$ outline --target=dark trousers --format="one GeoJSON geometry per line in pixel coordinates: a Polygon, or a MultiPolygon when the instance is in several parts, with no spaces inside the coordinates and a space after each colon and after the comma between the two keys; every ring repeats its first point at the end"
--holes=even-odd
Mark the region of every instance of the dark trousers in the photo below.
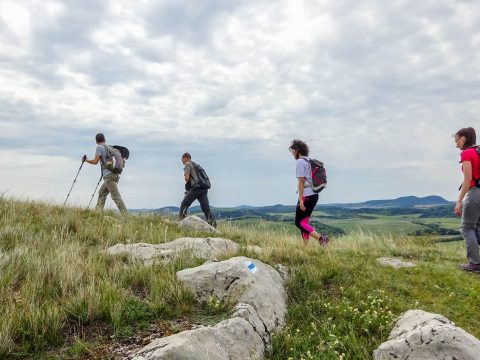
{"type": "Polygon", "coordinates": [[[198,200],[200,204],[202,210],[205,215],[207,222],[211,225],[216,225],[214,217],[212,213],[209,205],[208,194],[208,189],[203,189],[195,188],[189,190],[185,195],[185,196],[181,203],[179,215],[180,219],[182,219],[186,217],[188,209],[192,203],[196,200],[198,200]]]}
{"type": "Polygon", "coordinates": [[[311,215],[317,203],[319,198],[318,193],[310,196],[304,196],[303,199],[304,205],[306,209],[304,212],[300,208],[299,203],[297,203],[295,221],[295,225],[299,228],[304,239],[308,239],[311,232],[315,230],[308,222],[311,215]]]}

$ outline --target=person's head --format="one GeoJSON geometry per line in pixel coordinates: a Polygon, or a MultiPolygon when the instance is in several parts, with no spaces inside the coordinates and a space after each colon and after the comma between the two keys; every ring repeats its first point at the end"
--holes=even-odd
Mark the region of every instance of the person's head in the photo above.
{"type": "Polygon", "coordinates": [[[457,132],[454,136],[456,144],[456,147],[460,149],[461,150],[467,149],[469,147],[476,145],[476,134],[475,130],[471,127],[467,127],[469,128],[463,128],[458,131],[457,132]]]}
{"type": "Polygon", "coordinates": [[[308,145],[304,142],[298,139],[294,139],[296,140],[293,140],[289,148],[290,151],[295,158],[295,159],[299,159],[301,155],[302,156],[308,156],[309,154],[309,149],[308,145]]]}
{"type": "Polygon", "coordinates": [[[103,133],[97,133],[95,139],[96,139],[96,143],[98,144],[105,143],[106,141],[105,137],[103,133]]]}
{"type": "Polygon", "coordinates": [[[184,164],[191,161],[191,155],[187,152],[183,154],[181,159],[183,164],[184,164]]]}

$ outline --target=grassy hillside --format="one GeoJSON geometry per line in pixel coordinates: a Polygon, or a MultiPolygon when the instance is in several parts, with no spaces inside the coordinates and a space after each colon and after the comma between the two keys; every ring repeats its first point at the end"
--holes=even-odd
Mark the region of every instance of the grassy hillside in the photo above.
{"type": "MultiPolygon", "coordinates": [[[[219,303],[197,304],[191,294],[174,278],[177,270],[198,265],[203,261],[186,256],[168,265],[142,266],[126,266],[124,258],[110,258],[104,254],[105,248],[117,243],[138,242],[159,243],[185,236],[205,236],[178,229],[169,219],[153,215],[121,217],[115,213],[102,214],[80,209],[67,209],[34,202],[22,202],[0,198],[0,358],[71,359],[87,358],[108,359],[116,346],[136,341],[140,347],[144,336],[154,333],[164,336],[187,329],[198,323],[214,323],[230,311],[219,303]]],[[[375,348],[387,338],[394,318],[405,310],[416,308],[441,313],[479,338],[480,277],[457,270],[456,265],[464,260],[464,248],[461,242],[437,244],[427,237],[414,238],[371,234],[359,231],[334,239],[326,249],[313,242],[306,247],[288,224],[259,221],[250,224],[220,223],[219,227],[226,237],[243,244],[259,245],[265,249],[260,260],[273,265],[281,262],[291,269],[291,277],[287,285],[289,296],[288,326],[273,338],[273,346],[267,357],[271,359],[368,359],[375,348]],[[417,268],[396,270],[379,266],[375,259],[380,256],[394,256],[417,262],[417,268]]]]}

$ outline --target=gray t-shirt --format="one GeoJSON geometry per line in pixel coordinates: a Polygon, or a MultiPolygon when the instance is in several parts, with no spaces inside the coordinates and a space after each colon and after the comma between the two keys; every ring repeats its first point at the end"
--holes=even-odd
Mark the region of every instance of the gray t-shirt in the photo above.
{"type": "Polygon", "coordinates": [[[105,168],[104,164],[105,165],[107,161],[107,153],[104,145],[97,145],[96,151],[96,155],[99,155],[101,160],[100,159],[102,170],[102,174],[104,178],[107,175],[112,173],[112,172],[105,168]]]}
{"type": "Polygon", "coordinates": [[[194,186],[198,178],[197,172],[192,162],[186,162],[184,168],[184,175],[190,175],[190,179],[189,181],[191,186],[194,186]]]}
{"type": "Polygon", "coordinates": [[[307,157],[300,157],[296,162],[296,178],[303,177],[305,178],[304,192],[303,196],[310,196],[315,194],[311,187],[312,180],[311,175],[311,167],[307,157]]]}

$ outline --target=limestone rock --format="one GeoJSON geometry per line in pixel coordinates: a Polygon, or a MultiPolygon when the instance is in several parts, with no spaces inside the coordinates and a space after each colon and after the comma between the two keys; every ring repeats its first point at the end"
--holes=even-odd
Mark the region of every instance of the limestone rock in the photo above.
{"type": "Polygon", "coordinates": [[[169,260],[178,257],[182,252],[191,251],[192,255],[207,260],[212,260],[223,255],[236,253],[239,249],[239,245],[230,240],[221,238],[180,238],[168,243],[154,244],[141,243],[131,244],[117,244],[107,249],[107,254],[114,256],[127,256],[129,260],[142,262],[148,266],[157,260],[169,260]]]}
{"type": "Polygon", "coordinates": [[[388,360],[392,359],[401,360],[454,360],[473,360],[479,358],[480,350],[480,340],[458,327],[442,315],[429,313],[419,310],[410,310],[404,314],[397,322],[390,335],[389,340],[380,346],[374,353],[374,360],[388,360]]]}
{"type": "Polygon", "coordinates": [[[210,262],[198,267],[177,272],[177,276],[196,296],[201,301],[208,301],[212,296],[231,303],[242,303],[251,305],[269,333],[284,325],[285,319],[287,296],[284,287],[284,281],[278,272],[270,266],[259,261],[243,257],[237,257],[221,262],[210,262]]]}
{"type": "Polygon", "coordinates": [[[236,257],[222,262],[210,262],[198,267],[177,272],[177,277],[201,300],[207,301],[214,297],[225,301],[238,303],[231,318],[221,322],[215,326],[201,327],[157,340],[128,356],[127,359],[142,360],[152,360],[167,359],[188,360],[192,359],[205,360],[230,360],[263,359],[265,347],[270,341],[271,333],[284,325],[286,310],[286,293],[284,287],[284,281],[280,275],[274,268],[259,261],[243,257],[236,257]]]}
{"type": "Polygon", "coordinates": [[[405,262],[401,260],[393,258],[383,257],[382,258],[378,258],[377,260],[381,265],[385,266],[389,266],[395,268],[405,268],[413,267],[417,266],[413,263],[409,262],[405,262]]]}
{"type": "Polygon", "coordinates": [[[179,227],[193,230],[209,232],[217,234],[220,234],[220,231],[219,231],[200,218],[196,216],[192,215],[185,218],[178,223],[179,227]]]}
{"type": "Polygon", "coordinates": [[[154,360],[161,359],[184,360],[234,360],[257,359],[263,359],[264,345],[260,337],[248,321],[240,317],[233,317],[235,318],[223,321],[213,327],[203,327],[187,331],[154,341],[137,352],[133,355],[132,359],[137,360],[154,360]]]}

